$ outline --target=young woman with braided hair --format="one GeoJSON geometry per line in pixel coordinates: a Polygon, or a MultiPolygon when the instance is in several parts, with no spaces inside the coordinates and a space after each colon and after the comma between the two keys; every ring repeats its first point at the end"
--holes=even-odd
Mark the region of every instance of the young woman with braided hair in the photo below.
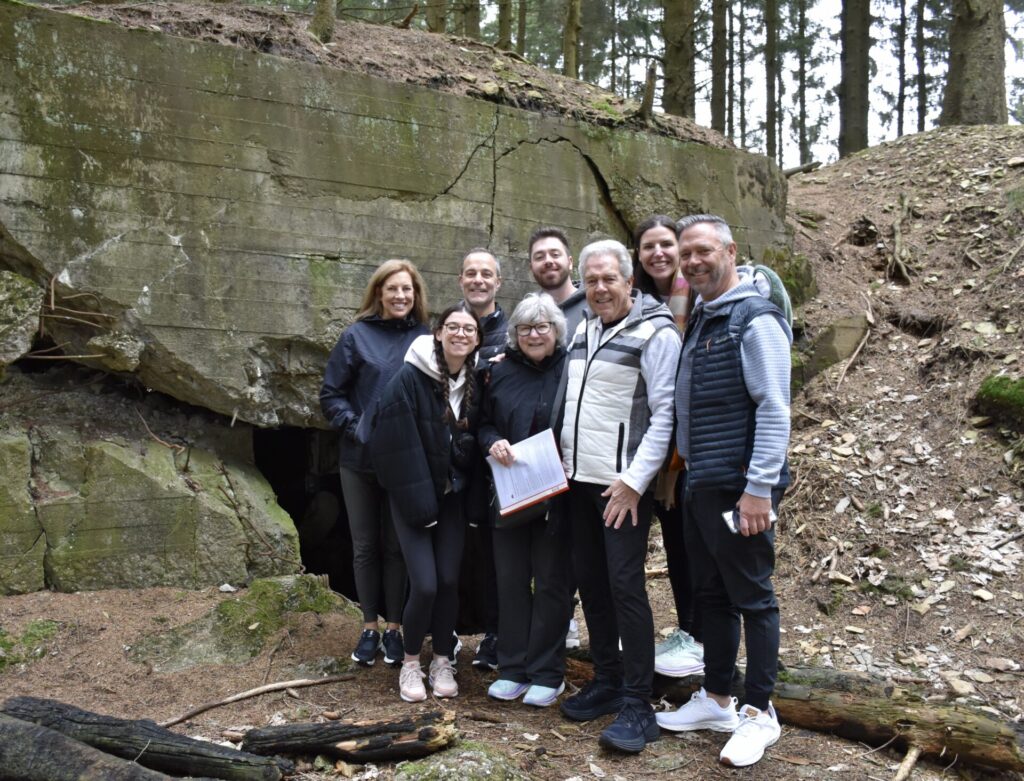
{"type": "Polygon", "coordinates": [[[443,311],[431,335],[420,337],[411,344],[403,365],[383,392],[370,441],[371,459],[379,481],[387,492],[399,542],[407,566],[410,590],[403,616],[405,654],[399,677],[400,697],[412,703],[426,699],[420,655],[426,633],[433,637],[433,658],[429,667],[429,682],[436,697],[455,697],[458,691],[450,661],[458,608],[458,578],[466,528],[464,498],[477,457],[475,434],[478,398],[474,368],[480,344],[480,321],[463,302],[443,311]]]}

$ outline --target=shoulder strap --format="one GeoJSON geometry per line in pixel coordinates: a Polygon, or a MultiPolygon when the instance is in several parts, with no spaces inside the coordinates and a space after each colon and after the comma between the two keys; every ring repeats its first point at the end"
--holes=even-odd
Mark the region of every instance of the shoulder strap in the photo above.
{"type": "Polygon", "coordinates": [[[768,283],[770,291],[768,299],[780,310],[788,325],[792,326],[793,318],[793,312],[791,300],[785,285],[777,272],[768,266],[758,263],[754,268],[754,276],[761,275],[768,283]]]}

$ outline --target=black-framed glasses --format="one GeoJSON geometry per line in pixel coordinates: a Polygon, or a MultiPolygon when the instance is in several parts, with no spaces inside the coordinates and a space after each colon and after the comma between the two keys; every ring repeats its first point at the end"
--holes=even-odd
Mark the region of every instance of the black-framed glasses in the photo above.
{"type": "Polygon", "coordinates": [[[455,335],[461,332],[468,336],[474,336],[477,332],[477,326],[473,324],[463,324],[452,322],[444,323],[444,328],[447,333],[451,335],[455,335]]]}
{"type": "Polygon", "coordinates": [[[549,322],[539,322],[541,323],[515,325],[515,331],[518,337],[525,337],[529,336],[531,332],[535,331],[538,335],[543,336],[551,332],[553,324],[549,322]]]}

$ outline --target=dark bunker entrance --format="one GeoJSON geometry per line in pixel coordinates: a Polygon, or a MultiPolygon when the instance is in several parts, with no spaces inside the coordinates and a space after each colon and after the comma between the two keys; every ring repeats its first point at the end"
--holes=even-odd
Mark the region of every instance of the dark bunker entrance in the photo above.
{"type": "MultiPolygon", "coordinates": [[[[256,465],[274,490],[279,505],[292,518],[299,535],[301,560],[306,572],[327,575],[332,589],[358,603],[353,572],[353,550],[348,516],[345,507],[338,470],[339,435],[332,431],[281,426],[275,429],[253,429],[253,445],[256,465]]],[[[457,631],[461,634],[483,633],[487,607],[484,600],[486,574],[481,566],[483,541],[490,539],[471,527],[467,532],[459,585],[460,604],[457,631]]]]}

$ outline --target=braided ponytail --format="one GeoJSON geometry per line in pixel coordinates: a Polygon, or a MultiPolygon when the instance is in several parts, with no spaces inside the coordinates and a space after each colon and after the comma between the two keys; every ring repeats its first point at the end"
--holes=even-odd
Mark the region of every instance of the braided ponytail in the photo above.
{"type": "Polygon", "coordinates": [[[472,317],[477,329],[477,345],[466,358],[462,371],[466,371],[466,388],[462,408],[464,413],[456,422],[457,429],[464,430],[469,428],[468,411],[475,405],[476,387],[476,376],[473,369],[483,337],[482,328],[478,317],[464,301],[449,307],[438,316],[434,330],[434,353],[441,378],[444,414],[442,418],[445,423],[452,423],[453,415],[449,401],[449,381],[451,377],[444,353],[442,340],[439,335],[451,315],[456,312],[466,313],[472,317]]]}

